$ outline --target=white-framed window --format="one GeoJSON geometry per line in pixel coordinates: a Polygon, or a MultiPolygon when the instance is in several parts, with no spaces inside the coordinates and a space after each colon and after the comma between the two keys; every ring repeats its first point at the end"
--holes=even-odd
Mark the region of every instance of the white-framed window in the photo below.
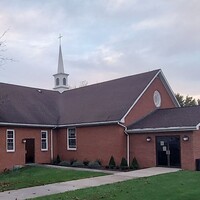
{"type": "Polygon", "coordinates": [[[76,129],[74,128],[68,128],[67,131],[67,149],[70,150],[76,150],[77,147],[76,142],[76,129]]]}
{"type": "Polygon", "coordinates": [[[15,131],[11,129],[8,129],[6,133],[6,146],[7,152],[15,152],[15,131]]]}
{"type": "Polygon", "coordinates": [[[42,130],[41,133],[41,151],[47,151],[48,149],[48,131],[46,131],[42,130]]]}

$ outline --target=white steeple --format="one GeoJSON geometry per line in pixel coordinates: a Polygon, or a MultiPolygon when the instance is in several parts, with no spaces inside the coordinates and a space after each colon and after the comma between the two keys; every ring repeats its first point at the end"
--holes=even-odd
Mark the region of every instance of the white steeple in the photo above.
{"type": "Polygon", "coordinates": [[[61,39],[62,37],[60,34],[59,39],[60,40],[59,47],[59,52],[58,65],[57,74],[52,75],[54,76],[55,84],[54,90],[56,90],[60,92],[61,93],[69,89],[68,82],[68,78],[69,74],[66,74],[64,71],[64,67],[62,55],[61,43],[61,39]]]}

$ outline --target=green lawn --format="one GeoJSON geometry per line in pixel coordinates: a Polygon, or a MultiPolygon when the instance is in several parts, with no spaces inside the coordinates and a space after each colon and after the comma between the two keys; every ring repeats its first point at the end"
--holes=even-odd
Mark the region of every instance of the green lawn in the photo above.
{"type": "Polygon", "coordinates": [[[179,172],[146,178],[137,179],[110,185],[107,185],[93,188],[83,189],[75,191],[39,198],[37,200],[47,199],[48,200],[55,200],[53,199],[60,200],[64,199],[71,200],[109,200],[200,200],[200,172],[179,171],[179,172]]]}
{"type": "Polygon", "coordinates": [[[65,181],[74,180],[92,177],[98,176],[105,175],[104,173],[91,172],[83,171],[79,171],[63,169],[59,169],[43,167],[29,166],[21,169],[16,170],[1,174],[0,175],[0,192],[8,190],[29,187],[41,185],[52,183],[65,181]]]}

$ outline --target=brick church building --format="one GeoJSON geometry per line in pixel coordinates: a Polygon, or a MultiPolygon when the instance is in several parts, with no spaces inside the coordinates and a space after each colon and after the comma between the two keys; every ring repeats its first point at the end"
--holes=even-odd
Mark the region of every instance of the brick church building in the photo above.
{"type": "Polygon", "coordinates": [[[58,71],[54,76],[55,80],[55,85],[54,90],[47,90],[39,88],[33,88],[2,83],[0,83],[0,171],[11,168],[16,165],[23,165],[27,163],[50,163],[59,155],[62,160],[69,160],[74,159],[82,161],[86,160],[93,161],[98,159],[102,161],[102,165],[107,165],[111,156],[114,156],[116,162],[119,166],[122,157],[125,157],[129,164],[135,156],[141,168],[157,166],[172,167],[178,167],[184,169],[195,170],[195,163],[196,159],[200,158],[200,106],[181,108],[174,94],[163,73],[160,69],[113,80],[79,88],[73,89],[69,89],[68,82],[68,75],[64,71],[61,46],[59,48],[58,71]]]}

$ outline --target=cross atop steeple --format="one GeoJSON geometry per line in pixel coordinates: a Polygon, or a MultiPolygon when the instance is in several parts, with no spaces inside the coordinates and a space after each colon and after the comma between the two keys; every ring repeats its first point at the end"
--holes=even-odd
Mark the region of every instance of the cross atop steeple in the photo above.
{"type": "Polygon", "coordinates": [[[61,38],[64,37],[60,34],[58,38],[59,40],[59,52],[58,63],[57,74],[54,75],[55,83],[55,87],[53,88],[61,93],[64,91],[69,89],[68,82],[68,78],[69,74],[66,74],[64,71],[64,67],[62,54],[61,43],[61,38]]]}
{"type": "Polygon", "coordinates": [[[60,47],[61,45],[61,38],[63,37],[60,33],[59,38],[58,36],[60,47]]]}

